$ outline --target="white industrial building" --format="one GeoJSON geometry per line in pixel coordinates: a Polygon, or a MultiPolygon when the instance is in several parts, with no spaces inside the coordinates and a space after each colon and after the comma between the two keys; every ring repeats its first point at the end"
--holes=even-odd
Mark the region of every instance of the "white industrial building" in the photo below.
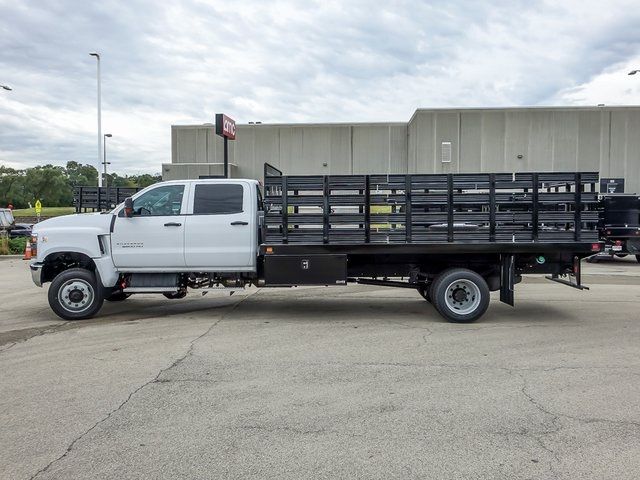
{"type": "MultiPolygon", "coordinates": [[[[237,125],[237,139],[229,144],[230,172],[231,177],[262,178],[264,161],[273,164],[288,174],[417,173],[463,172],[578,171],[598,171],[602,177],[625,177],[627,192],[640,192],[640,106],[607,107],[591,107],[464,108],[460,109],[418,109],[407,123],[263,124],[237,125]]],[[[172,164],[163,164],[163,179],[195,178],[222,174],[223,140],[215,134],[213,125],[172,126],[172,164]]]]}

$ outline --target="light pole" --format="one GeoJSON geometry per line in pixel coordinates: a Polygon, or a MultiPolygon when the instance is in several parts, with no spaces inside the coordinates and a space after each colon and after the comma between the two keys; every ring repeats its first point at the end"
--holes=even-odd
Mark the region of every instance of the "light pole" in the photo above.
{"type": "Polygon", "coordinates": [[[0,85],[0,89],[1,88],[8,91],[12,91],[12,88],[6,85],[0,85]]]}
{"type": "Polygon", "coordinates": [[[634,75],[638,73],[640,73],[640,70],[636,69],[631,71],[627,74],[630,75],[634,75]]]}
{"type": "MultiPolygon", "coordinates": [[[[102,150],[101,142],[102,140],[101,125],[101,82],[100,61],[100,57],[99,53],[93,52],[88,55],[96,57],[97,63],[97,95],[98,135],[98,166],[101,162],[102,150]]],[[[102,177],[99,173],[98,178],[98,187],[102,187],[102,177]]]]}
{"type": "Polygon", "coordinates": [[[106,133],[108,134],[104,134],[103,143],[103,163],[104,185],[106,189],[108,187],[107,166],[111,162],[107,162],[106,151],[106,138],[111,138],[113,134],[106,133]]]}

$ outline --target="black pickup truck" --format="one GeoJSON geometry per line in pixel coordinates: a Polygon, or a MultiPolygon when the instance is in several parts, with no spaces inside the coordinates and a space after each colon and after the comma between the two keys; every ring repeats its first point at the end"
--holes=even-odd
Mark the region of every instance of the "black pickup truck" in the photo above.
{"type": "Polygon", "coordinates": [[[635,194],[604,194],[601,199],[601,205],[599,227],[601,237],[604,242],[604,248],[602,252],[590,258],[589,261],[596,261],[604,257],[625,257],[633,254],[640,263],[640,197],[635,194]]]}

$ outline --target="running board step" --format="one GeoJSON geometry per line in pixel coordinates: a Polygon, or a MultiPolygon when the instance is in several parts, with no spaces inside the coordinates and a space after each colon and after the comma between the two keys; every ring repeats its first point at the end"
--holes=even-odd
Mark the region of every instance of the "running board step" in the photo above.
{"type": "Polygon", "coordinates": [[[575,283],[570,280],[567,280],[556,275],[551,275],[553,276],[546,276],[545,278],[549,280],[581,290],[589,290],[589,287],[586,286],[581,284],[575,283]]]}
{"type": "Polygon", "coordinates": [[[247,289],[244,287],[224,287],[220,286],[222,287],[210,287],[198,289],[198,290],[202,292],[202,296],[205,296],[207,293],[212,292],[218,291],[227,292],[231,295],[236,292],[239,291],[244,291],[247,289]]]}
{"type": "Polygon", "coordinates": [[[179,289],[175,287],[128,287],[123,289],[123,293],[165,293],[169,292],[170,293],[174,293],[179,291],[179,289]]]}

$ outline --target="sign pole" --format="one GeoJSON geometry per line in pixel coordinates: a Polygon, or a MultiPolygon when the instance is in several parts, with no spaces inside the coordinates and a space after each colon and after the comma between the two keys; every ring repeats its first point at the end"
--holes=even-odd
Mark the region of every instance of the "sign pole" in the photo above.
{"type": "Polygon", "coordinates": [[[215,114],[215,124],[216,134],[223,137],[224,152],[223,157],[223,178],[229,178],[228,140],[235,140],[236,136],[236,125],[234,120],[224,114],[215,114]]]}
{"type": "Polygon", "coordinates": [[[224,138],[224,173],[223,171],[224,178],[229,178],[228,171],[228,138],[226,135],[224,138]]]}

